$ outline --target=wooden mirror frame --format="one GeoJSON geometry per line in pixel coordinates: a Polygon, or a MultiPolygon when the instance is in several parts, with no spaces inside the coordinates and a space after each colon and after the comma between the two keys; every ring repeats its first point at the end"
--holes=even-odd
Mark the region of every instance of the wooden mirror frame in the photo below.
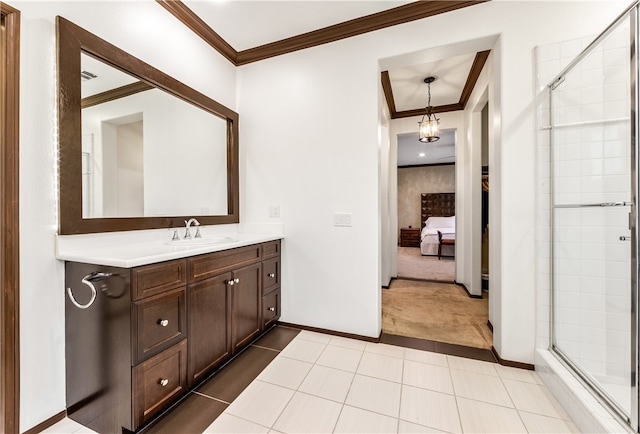
{"type": "Polygon", "coordinates": [[[239,223],[238,114],[217,102],[65,19],[57,15],[56,19],[57,37],[58,117],[59,135],[59,234],[63,235],[178,227],[183,226],[185,220],[194,217],[203,225],[239,223]],[[136,217],[82,218],[82,168],[81,154],[82,150],[81,99],[81,52],[86,53],[118,69],[223,119],[227,121],[227,215],[199,215],[156,217],[136,217]]]}

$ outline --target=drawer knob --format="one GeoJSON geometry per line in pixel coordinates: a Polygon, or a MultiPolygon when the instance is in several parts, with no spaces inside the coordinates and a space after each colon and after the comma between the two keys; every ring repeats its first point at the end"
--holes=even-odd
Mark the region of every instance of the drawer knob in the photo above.
{"type": "Polygon", "coordinates": [[[235,283],[239,283],[240,281],[240,279],[239,278],[235,278],[234,281],[235,283]]]}
{"type": "Polygon", "coordinates": [[[228,281],[227,280],[227,284],[230,286],[233,286],[235,283],[233,279],[232,279],[228,281]]]}
{"type": "Polygon", "coordinates": [[[164,327],[168,326],[169,322],[167,319],[163,319],[159,321],[159,324],[163,327],[164,327]]]}
{"type": "Polygon", "coordinates": [[[275,278],[275,273],[270,273],[269,272],[268,277],[273,278],[275,278]]]}
{"type": "Polygon", "coordinates": [[[159,384],[163,387],[167,386],[169,382],[169,380],[167,379],[161,379],[159,382],[159,384]]]}
{"type": "Polygon", "coordinates": [[[275,307],[269,307],[268,310],[272,312],[275,312],[275,307]]]}

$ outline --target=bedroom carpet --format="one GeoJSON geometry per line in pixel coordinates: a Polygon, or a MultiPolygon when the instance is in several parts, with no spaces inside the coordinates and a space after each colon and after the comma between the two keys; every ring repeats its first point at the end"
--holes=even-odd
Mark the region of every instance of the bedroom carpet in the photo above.
{"type": "Polygon", "coordinates": [[[382,326],[384,333],[486,349],[490,349],[492,345],[492,334],[487,325],[488,317],[488,293],[484,293],[482,299],[470,298],[464,289],[455,284],[406,280],[393,280],[389,289],[382,291],[382,326]]]}
{"type": "Polygon", "coordinates": [[[407,278],[416,279],[435,280],[449,282],[453,282],[455,278],[455,260],[452,258],[443,258],[439,261],[437,256],[422,256],[418,247],[398,247],[398,278],[407,278]]]}

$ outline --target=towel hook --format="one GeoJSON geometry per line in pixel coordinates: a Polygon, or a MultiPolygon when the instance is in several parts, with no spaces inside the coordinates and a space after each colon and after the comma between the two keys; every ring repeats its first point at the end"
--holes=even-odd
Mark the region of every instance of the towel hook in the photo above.
{"type": "Polygon", "coordinates": [[[92,272],[82,278],[81,282],[86,285],[90,288],[92,292],[91,297],[88,303],[84,304],[80,304],[75,298],[72,291],[71,287],[67,287],[67,293],[72,303],[77,307],[81,309],[86,309],[90,307],[94,302],[96,298],[97,291],[93,283],[95,281],[101,280],[101,279],[112,276],[112,273],[106,272],[92,272]]]}

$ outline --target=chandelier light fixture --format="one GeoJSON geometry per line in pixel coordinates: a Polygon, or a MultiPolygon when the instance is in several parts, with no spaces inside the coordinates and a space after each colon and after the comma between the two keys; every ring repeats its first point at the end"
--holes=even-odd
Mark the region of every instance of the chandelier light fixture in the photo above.
{"type": "Polygon", "coordinates": [[[426,78],[422,81],[428,85],[428,103],[421,121],[419,123],[419,142],[433,142],[439,140],[439,119],[432,113],[430,85],[437,79],[432,76],[426,78]]]}

